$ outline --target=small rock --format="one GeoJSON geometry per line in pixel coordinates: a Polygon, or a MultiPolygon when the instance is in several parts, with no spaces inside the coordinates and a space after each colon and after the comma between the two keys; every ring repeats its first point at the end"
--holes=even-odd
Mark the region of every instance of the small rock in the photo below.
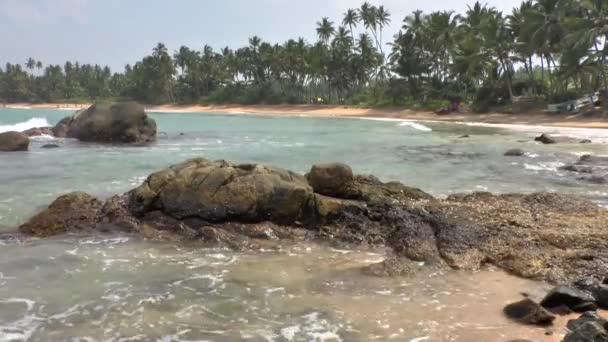
{"type": "Polygon", "coordinates": [[[568,333],[564,338],[564,342],[608,342],[608,333],[604,327],[600,322],[596,321],[589,321],[582,324],[575,330],[568,333]]]}
{"type": "Polygon", "coordinates": [[[566,306],[571,310],[577,312],[583,312],[595,309],[595,298],[590,293],[566,286],[560,286],[553,289],[540,303],[544,308],[551,309],[557,308],[561,306],[566,306]]]}
{"type": "Polygon", "coordinates": [[[41,148],[46,149],[50,149],[59,148],[60,146],[56,144],[46,144],[42,146],[41,147],[41,148]]]}
{"type": "Polygon", "coordinates": [[[509,150],[504,154],[505,156],[516,157],[524,156],[526,152],[521,149],[515,148],[517,149],[511,149],[509,150]]]}
{"type": "Polygon", "coordinates": [[[579,142],[582,144],[590,144],[593,142],[589,139],[584,139],[579,142]]]}
{"type": "Polygon", "coordinates": [[[461,139],[470,138],[470,135],[466,134],[468,135],[461,135],[459,138],[461,139]]]}
{"type": "Polygon", "coordinates": [[[519,302],[507,305],[503,311],[507,317],[524,324],[537,325],[549,325],[555,320],[555,316],[537,303],[530,299],[525,299],[519,302]]]}
{"type": "Polygon", "coordinates": [[[535,141],[540,142],[544,144],[555,144],[556,142],[556,140],[552,137],[546,134],[542,134],[541,136],[535,138],[535,141]]]}

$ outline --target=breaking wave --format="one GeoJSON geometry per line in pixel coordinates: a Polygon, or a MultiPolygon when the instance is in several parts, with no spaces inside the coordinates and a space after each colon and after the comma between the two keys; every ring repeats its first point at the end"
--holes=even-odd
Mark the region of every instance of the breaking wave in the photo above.
{"type": "Polygon", "coordinates": [[[407,126],[415,129],[418,130],[426,132],[431,132],[432,130],[432,129],[424,125],[414,122],[409,121],[405,121],[401,123],[400,126],[407,126]]]}
{"type": "Polygon", "coordinates": [[[39,127],[47,127],[52,125],[45,118],[32,118],[28,120],[23,122],[10,125],[0,125],[0,133],[12,131],[22,132],[29,129],[39,127]]]}

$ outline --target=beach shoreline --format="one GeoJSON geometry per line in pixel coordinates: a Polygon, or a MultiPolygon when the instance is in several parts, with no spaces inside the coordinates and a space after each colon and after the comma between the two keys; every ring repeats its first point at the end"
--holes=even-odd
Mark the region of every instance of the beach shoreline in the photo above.
{"type": "MultiPolygon", "coordinates": [[[[333,105],[200,105],[160,105],[156,106],[146,106],[146,110],[150,112],[175,113],[212,113],[223,114],[285,116],[337,117],[407,120],[433,122],[472,123],[493,124],[560,127],[581,128],[595,128],[608,129],[608,117],[594,116],[579,114],[574,115],[541,113],[510,114],[500,113],[486,113],[482,114],[470,113],[454,113],[446,115],[440,115],[427,111],[419,111],[397,108],[367,108],[333,105]]],[[[47,103],[40,104],[22,103],[6,104],[3,108],[76,110],[86,108],[91,104],[47,103]]]]}

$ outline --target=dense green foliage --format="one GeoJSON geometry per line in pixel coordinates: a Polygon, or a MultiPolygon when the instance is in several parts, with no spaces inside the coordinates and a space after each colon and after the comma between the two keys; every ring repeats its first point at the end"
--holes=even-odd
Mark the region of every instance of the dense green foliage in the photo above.
{"type": "Polygon", "coordinates": [[[497,105],[514,103],[522,95],[540,101],[556,101],[608,88],[608,0],[536,0],[524,2],[508,16],[486,5],[475,3],[463,14],[441,11],[426,14],[418,11],[404,18],[402,28],[389,44],[383,43],[383,31],[391,21],[389,12],[382,6],[378,7],[365,3],[359,8],[346,11],[340,26],[323,17],[317,24],[318,41],[310,44],[301,38],[274,45],[255,37],[250,38],[248,46],[234,50],[227,47],[217,52],[207,45],[200,52],[183,46],[172,55],[162,43],[158,43],[151,54],[132,66],[127,65],[123,73],[111,73],[110,68],[68,62],[63,66],[42,64],[30,58],[23,66],[8,64],[0,72],[0,101],[23,102],[87,101],[103,98],[128,98],[147,103],[307,103],[320,100],[324,103],[382,106],[438,106],[450,100],[463,99],[481,110],[497,105]]]}

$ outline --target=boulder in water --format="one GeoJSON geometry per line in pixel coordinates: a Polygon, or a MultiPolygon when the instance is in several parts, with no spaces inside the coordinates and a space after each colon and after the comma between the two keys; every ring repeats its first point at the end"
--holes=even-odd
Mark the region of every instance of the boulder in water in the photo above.
{"type": "Polygon", "coordinates": [[[53,132],[57,137],[65,136],[71,138],[75,138],[82,141],[108,143],[125,143],[142,144],[151,142],[156,139],[156,124],[154,120],[148,117],[142,106],[134,102],[125,102],[123,103],[108,104],[102,103],[93,105],[87,109],[75,113],[72,117],[63,119],[54,127],[53,132]]]}
{"type": "Polygon", "coordinates": [[[505,156],[514,157],[520,157],[525,155],[525,151],[521,150],[523,149],[515,148],[517,149],[511,149],[506,152],[505,151],[505,156]]]}
{"type": "Polygon", "coordinates": [[[547,134],[543,134],[535,138],[535,141],[539,142],[543,144],[555,144],[557,143],[556,139],[551,136],[547,134]]]}
{"type": "Polygon", "coordinates": [[[23,134],[24,133],[10,131],[8,132],[0,133],[0,152],[27,151],[29,147],[30,141],[27,135],[23,134]]]}
{"type": "Polygon", "coordinates": [[[527,298],[521,301],[507,305],[503,310],[506,316],[513,320],[524,324],[537,325],[549,325],[555,320],[555,316],[550,312],[537,303],[530,299],[527,298]]]}

